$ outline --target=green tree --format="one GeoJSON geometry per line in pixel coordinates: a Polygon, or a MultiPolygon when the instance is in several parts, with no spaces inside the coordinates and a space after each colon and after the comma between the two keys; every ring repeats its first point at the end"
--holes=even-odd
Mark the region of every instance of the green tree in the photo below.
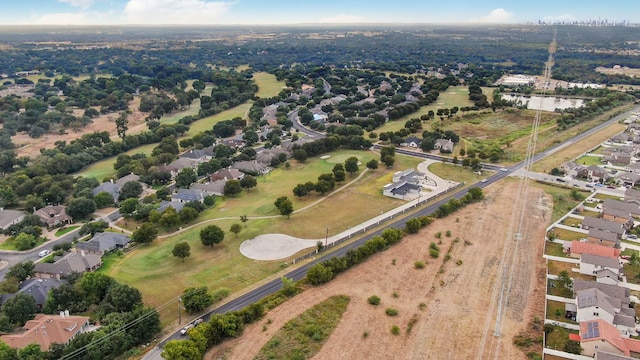
{"type": "Polygon", "coordinates": [[[182,242],[174,245],[174,247],[172,251],[173,256],[180,258],[184,261],[186,261],[184,259],[190,256],[190,247],[188,243],[186,242],[182,242]]]}
{"type": "Polygon", "coordinates": [[[240,218],[240,220],[244,225],[246,229],[246,224],[248,221],[248,216],[246,215],[241,215],[240,218]]]}
{"type": "Polygon", "coordinates": [[[197,210],[189,206],[186,206],[180,211],[179,216],[182,223],[188,223],[197,218],[199,214],[197,210]]]}
{"type": "Polygon", "coordinates": [[[200,231],[200,237],[201,241],[204,246],[212,246],[219,243],[223,241],[225,234],[222,229],[215,225],[209,225],[200,231]]]}
{"type": "Polygon", "coordinates": [[[113,283],[108,289],[102,302],[102,306],[112,312],[129,312],[142,305],[142,296],[139,290],[133,287],[123,284],[113,283]]]}
{"type": "Polygon", "coordinates": [[[188,167],[179,171],[179,172],[176,176],[175,181],[176,187],[181,188],[189,188],[190,185],[197,181],[197,176],[194,170],[188,167]]]}
{"type": "Polygon", "coordinates": [[[157,228],[153,224],[147,223],[143,223],[137,230],[133,232],[132,237],[133,242],[141,244],[145,244],[150,243],[157,238],[158,232],[157,228]]]}
{"type": "Polygon", "coordinates": [[[352,175],[358,171],[358,159],[355,157],[349,157],[345,162],[345,171],[351,174],[352,175]]]}
{"type": "Polygon", "coordinates": [[[239,181],[237,180],[228,180],[225,184],[223,190],[223,194],[226,196],[234,196],[240,194],[242,190],[242,188],[239,181]]]}
{"type": "Polygon", "coordinates": [[[393,166],[395,162],[395,157],[390,155],[387,155],[382,158],[382,162],[384,163],[387,168],[389,168],[393,166]]]}
{"type": "Polygon", "coordinates": [[[19,293],[8,299],[2,307],[2,311],[11,323],[22,325],[27,321],[33,319],[38,310],[36,304],[35,299],[30,295],[23,293],[19,293]]]}
{"type": "MultiPolygon", "coordinates": [[[[13,360],[17,359],[17,350],[11,347],[2,341],[0,341],[0,359],[5,360],[13,360]]],[[[8,331],[6,332],[11,332],[12,329],[8,331]]]]}
{"type": "Polygon", "coordinates": [[[249,175],[245,175],[240,181],[240,186],[244,189],[251,189],[257,186],[257,179],[253,176],[249,175]]]}
{"type": "Polygon", "coordinates": [[[293,158],[299,162],[304,162],[307,160],[308,156],[307,152],[304,149],[301,148],[293,150],[292,155],[293,158]]]}
{"type": "Polygon", "coordinates": [[[238,234],[240,231],[241,233],[242,228],[240,224],[235,223],[233,224],[232,224],[229,231],[235,234],[236,239],[238,234]]]}
{"type": "Polygon", "coordinates": [[[114,200],[113,196],[109,193],[104,191],[99,193],[94,196],[94,200],[97,208],[100,209],[113,206],[114,204],[114,200]]]}
{"type": "Polygon", "coordinates": [[[117,133],[117,134],[122,140],[126,136],[126,132],[128,129],[128,115],[126,111],[124,111],[120,113],[118,117],[115,121],[117,133]]]}
{"type": "Polygon", "coordinates": [[[329,281],[333,278],[333,271],[329,268],[321,264],[317,264],[309,268],[306,276],[307,280],[313,285],[318,285],[323,284],[329,281]]]}
{"type": "Polygon", "coordinates": [[[83,274],[80,280],[76,284],[76,288],[82,292],[83,296],[83,300],[91,304],[98,304],[103,301],[110,287],[117,283],[114,279],[102,273],[88,272],[83,274]]]}
{"type": "Polygon", "coordinates": [[[42,351],[39,344],[32,343],[23,348],[18,350],[18,360],[38,360],[43,359],[46,353],[42,351]]]}
{"type": "Polygon", "coordinates": [[[410,234],[415,234],[419,232],[422,227],[421,221],[417,218],[406,220],[405,231],[410,234]]]}
{"type": "Polygon", "coordinates": [[[137,198],[130,198],[121,202],[119,210],[122,215],[126,217],[130,216],[136,211],[139,204],[139,202],[137,198]]]}
{"type": "Polygon", "coordinates": [[[183,360],[202,359],[204,355],[200,350],[195,342],[191,340],[172,340],[167,342],[163,348],[161,355],[163,359],[170,360],[183,360]]]}
{"type": "Polygon", "coordinates": [[[201,287],[192,287],[185,289],[181,297],[182,302],[185,309],[188,313],[197,313],[205,309],[213,303],[213,296],[208,293],[206,285],[201,287]]]}
{"type": "Polygon", "coordinates": [[[28,250],[33,248],[36,244],[37,242],[37,238],[33,235],[22,232],[16,236],[14,240],[15,248],[20,251],[28,250]]]}
{"type": "Polygon", "coordinates": [[[96,204],[93,199],[83,198],[73,198],[69,203],[66,209],[68,215],[75,219],[82,219],[86,218],[92,214],[96,211],[96,204]]]}
{"type": "Polygon", "coordinates": [[[366,163],[366,167],[369,169],[374,170],[378,168],[378,161],[374,159],[372,159],[366,163]]]}
{"type": "Polygon", "coordinates": [[[168,207],[162,214],[159,220],[160,225],[166,228],[172,228],[178,226],[180,223],[180,218],[176,210],[172,207],[168,207]]]}
{"type": "Polygon", "coordinates": [[[142,185],[137,181],[130,181],[125,183],[120,190],[119,199],[120,201],[132,198],[138,198],[143,190],[142,185]]]}
{"type": "Polygon", "coordinates": [[[279,211],[281,215],[286,216],[289,218],[290,216],[293,212],[294,211],[292,202],[285,196],[281,197],[279,197],[274,204],[279,211]]]}
{"type": "Polygon", "coordinates": [[[35,266],[32,261],[26,261],[24,262],[20,262],[12,266],[8,271],[6,275],[7,278],[12,278],[20,282],[21,282],[34,275],[34,270],[35,266]]]}

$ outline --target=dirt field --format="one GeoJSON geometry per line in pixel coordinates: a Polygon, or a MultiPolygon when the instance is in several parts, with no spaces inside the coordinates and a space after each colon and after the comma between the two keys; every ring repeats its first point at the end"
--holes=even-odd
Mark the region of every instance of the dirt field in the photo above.
{"type": "Polygon", "coordinates": [[[500,337],[493,336],[496,319],[495,311],[502,272],[500,266],[505,244],[512,248],[513,238],[507,239],[512,210],[518,191],[518,181],[505,181],[485,189],[486,200],[468,207],[442,220],[438,220],[418,234],[405,237],[401,243],[341,275],[326,285],[308,290],[268,313],[263,320],[248,327],[241,338],[229,341],[209,351],[205,359],[252,359],[274,333],[289,320],[307,309],[331,296],[340,294],[351,296],[351,301],[340,323],[315,359],[436,359],[446,357],[457,359],[524,359],[526,355],[512,344],[512,337],[525,328],[534,315],[541,318],[544,304],[544,266],[542,257],[544,229],[549,219],[551,200],[540,189],[529,188],[524,241],[518,242],[520,257],[514,258],[516,265],[509,300],[503,318],[500,337]],[[431,259],[428,254],[429,242],[438,240],[435,236],[436,231],[443,233],[439,259],[431,259]],[[366,298],[375,294],[383,300],[377,307],[368,304],[366,298]],[[395,318],[385,315],[386,307],[396,308],[400,313],[395,318]],[[399,336],[391,335],[390,330],[393,325],[398,325],[402,331],[399,336]],[[427,262],[425,269],[415,269],[414,262],[420,260],[427,262]],[[408,334],[407,325],[415,317],[417,321],[408,334]],[[450,248],[451,260],[444,262],[445,255],[450,248]],[[452,231],[452,237],[444,236],[447,229],[452,231]]]}
{"type": "MultiPolygon", "coordinates": [[[[12,141],[17,147],[16,152],[18,156],[27,156],[32,158],[40,154],[40,149],[43,148],[47,149],[54,148],[57,141],[65,141],[69,142],[80,137],[85,134],[102,131],[108,131],[111,135],[112,140],[118,139],[115,123],[115,119],[120,115],[117,113],[110,113],[94,118],[92,123],[76,132],[71,129],[67,129],[67,133],[62,135],[54,132],[48,133],[37,139],[31,138],[26,133],[20,133],[12,137],[12,141]]],[[[130,109],[134,112],[127,117],[129,121],[127,134],[137,134],[147,129],[144,119],[149,113],[143,113],[137,110],[140,104],[140,98],[136,97],[129,104],[130,109]]],[[[74,112],[74,116],[82,116],[85,110],[78,110],[74,112]]]]}

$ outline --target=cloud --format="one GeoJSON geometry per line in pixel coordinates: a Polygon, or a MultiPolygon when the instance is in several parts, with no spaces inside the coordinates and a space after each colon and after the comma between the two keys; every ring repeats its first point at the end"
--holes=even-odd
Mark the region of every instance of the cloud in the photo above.
{"type": "Polygon", "coordinates": [[[476,19],[473,19],[472,22],[491,23],[508,23],[513,21],[513,13],[509,12],[502,8],[496,8],[498,9],[491,10],[489,14],[476,19]]]}
{"type": "Polygon", "coordinates": [[[126,5],[124,10],[126,23],[134,24],[216,24],[230,9],[233,2],[195,0],[129,0],[126,5]]]}
{"type": "Polygon", "coordinates": [[[343,14],[339,14],[331,17],[322,18],[318,21],[321,23],[362,23],[367,21],[362,17],[360,16],[349,15],[343,14]]]}
{"type": "Polygon", "coordinates": [[[85,8],[85,9],[91,6],[95,1],[96,0],[57,0],[62,3],[66,3],[72,6],[81,8],[85,8]]]}

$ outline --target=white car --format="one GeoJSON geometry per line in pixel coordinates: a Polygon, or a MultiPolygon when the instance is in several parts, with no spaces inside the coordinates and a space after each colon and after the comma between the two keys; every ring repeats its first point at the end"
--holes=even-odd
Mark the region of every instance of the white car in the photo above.
{"type": "Polygon", "coordinates": [[[500,168],[500,171],[505,172],[509,171],[507,170],[509,169],[502,167],[504,168],[500,168]]]}
{"type": "Polygon", "coordinates": [[[186,335],[187,331],[193,327],[195,325],[191,324],[186,325],[184,328],[183,327],[180,331],[181,336],[182,335],[186,335]]]}
{"type": "Polygon", "coordinates": [[[42,257],[41,258],[46,256],[50,254],[52,252],[49,250],[43,250],[41,251],[40,251],[38,255],[40,256],[38,257],[42,257]]]}
{"type": "Polygon", "coordinates": [[[487,179],[482,179],[481,181],[482,183],[486,183],[487,181],[487,179]]]}

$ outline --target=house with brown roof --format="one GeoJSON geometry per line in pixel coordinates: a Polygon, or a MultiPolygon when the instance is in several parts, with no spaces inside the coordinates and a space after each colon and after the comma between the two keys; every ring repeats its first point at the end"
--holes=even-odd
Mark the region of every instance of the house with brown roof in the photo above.
{"type": "Polygon", "coordinates": [[[568,252],[570,257],[576,258],[580,258],[584,254],[588,254],[617,259],[620,255],[620,249],[618,249],[597,244],[593,244],[588,242],[583,242],[575,240],[572,241],[568,252]]]}
{"type": "Polygon", "coordinates": [[[631,156],[629,153],[623,152],[615,152],[610,155],[606,155],[600,160],[604,163],[608,163],[612,165],[622,166],[629,165],[631,161],[631,156]]]}
{"type": "Polygon", "coordinates": [[[629,357],[630,356],[636,357],[640,356],[640,341],[623,337],[618,329],[612,325],[601,319],[586,321],[580,323],[580,344],[583,350],[581,355],[593,357],[597,351],[604,351],[610,353],[629,357]]]}
{"type": "Polygon", "coordinates": [[[52,344],[67,344],[77,335],[86,331],[89,327],[89,317],[81,316],[69,316],[68,312],[62,313],[61,311],[61,315],[55,315],[37,314],[33,320],[27,321],[23,327],[24,332],[17,334],[8,334],[0,336],[1,340],[12,348],[20,349],[24,348],[30,344],[39,344],[42,351],[47,351],[52,344]]]}
{"type": "Polygon", "coordinates": [[[128,246],[130,239],[128,235],[112,232],[102,232],[95,235],[89,241],[81,241],[76,244],[76,250],[83,251],[87,254],[95,254],[103,256],[107,253],[117,249],[122,249],[128,246]]]}
{"type": "Polygon", "coordinates": [[[256,176],[267,174],[271,170],[267,166],[261,163],[256,161],[239,161],[234,163],[231,167],[231,169],[235,169],[247,174],[250,174],[256,176]]]}
{"type": "Polygon", "coordinates": [[[72,217],[66,214],[66,207],[61,205],[49,205],[34,212],[34,215],[40,216],[41,221],[45,224],[50,228],[63,224],[71,224],[73,221],[72,217]]]}
{"type": "Polygon", "coordinates": [[[75,273],[93,272],[101,266],[101,255],[93,254],[89,254],[82,252],[72,252],[51,263],[39,262],[35,264],[34,271],[34,277],[46,279],[51,278],[59,280],[63,277],[75,273]]]}
{"type": "Polygon", "coordinates": [[[211,175],[211,181],[222,180],[239,180],[243,178],[245,174],[237,169],[232,169],[228,168],[226,169],[221,169],[217,171],[211,175]]]}
{"type": "Polygon", "coordinates": [[[586,216],[581,223],[582,229],[588,230],[593,229],[597,229],[614,233],[618,236],[621,240],[626,231],[623,224],[616,222],[594,217],[586,216]]]}
{"type": "Polygon", "coordinates": [[[616,234],[608,231],[598,230],[600,229],[591,228],[593,229],[589,229],[587,236],[588,242],[593,244],[597,244],[616,248],[620,248],[620,240],[616,234]]]}
{"type": "Polygon", "coordinates": [[[203,183],[195,183],[190,186],[190,189],[200,190],[206,193],[206,195],[217,196],[223,196],[224,192],[224,185],[226,184],[226,180],[218,180],[213,182],[203,183]]]}
{"type": "Polygon", "coordinates": [[[172,180],[177,175],[180,170],[187,168],[192,168],[195,172],[200,162],[197,160],[181,157],[169,164],[161,166],[160,169],[162,171],[170,172],[172,180]]]}

